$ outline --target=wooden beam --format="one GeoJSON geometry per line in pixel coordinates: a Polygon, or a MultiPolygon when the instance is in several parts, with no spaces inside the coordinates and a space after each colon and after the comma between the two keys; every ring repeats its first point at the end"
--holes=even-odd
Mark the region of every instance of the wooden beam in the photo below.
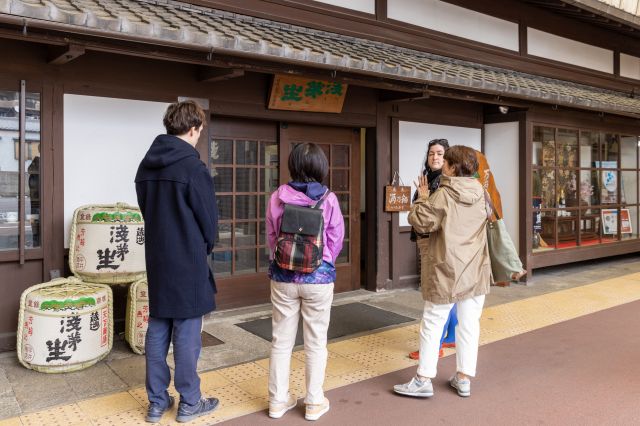
{"type": "Polygon", "coordinates": [[[61,50],[59,49],[54,50],[48,62],[49,64],[56,65],[62,65],[67,63],[71,61],[84,54],[85,50],[84,46],[76,44],[69,44],[61,50]]]}
{"type": "Polygon", "coordinates": [[[227,69],[221,68],[203,67],[199,67],[198,72],[198,82],[213,82],[222,81],[230,79],[244,76],[244,69],[227,69]]]}

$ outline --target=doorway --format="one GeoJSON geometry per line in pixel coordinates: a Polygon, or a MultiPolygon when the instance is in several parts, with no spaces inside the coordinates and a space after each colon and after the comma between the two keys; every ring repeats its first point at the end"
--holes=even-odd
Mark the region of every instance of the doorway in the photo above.
{"type": "MultiPolygon", "coordinates": [[[[345,225],[345,235],[343,248],[336,261],[336,268],[337,276],[335,286],[335,292],[350,291],[360,289],[360,195],[360,129],[290,124],[281,123],[280,129],[280,159],[287,159],[292,148],[299,143],[310,142],[318,144],[324,151],[329,162],[329,173],[324,183],[338,198],[345,225]]],[[[280,167],[280,183],[286,183],[289,179],[288,168],[280,167]]]]}
{"type": "Polygon", "coordinates": [[[292,146],[298,143],[311,142],[319,144],[329,159],[330,170],[326,183],[338,198],[345,221],[345,238],[343,249],[336,262],[337,276],[334,291],[342,292],[360,289],[360,232],[360,129],[281,123],[247,119],[213,117],[210,128],[210,165],[216,191],[219,214],[219,232],[218,241],[210,258],[210,263],[215,274],[219,292],[217,298],[218,305],[223,309],[268,302],[270,293],[267,274],[269,263],[269,250],[267,246],[264,219],[269,196],[280,185],[289,182],[287,160],[292,146]]]}

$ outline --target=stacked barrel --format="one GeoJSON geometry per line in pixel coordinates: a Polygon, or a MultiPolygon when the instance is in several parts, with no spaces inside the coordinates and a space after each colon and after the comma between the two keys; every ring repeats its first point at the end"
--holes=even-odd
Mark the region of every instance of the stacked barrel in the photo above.
{"type": "Polygon", "coordinates": [[[73,277],[59,279],[30,287],[23,292],[20,304],[17,350],[19,360],[25,367],[38,371],[52,373],[80,370],[96,363],[108,354],[113,344],[113,295],[111,285],[130,285],[128,294],[125,337],[135,353],[144,353],[144,342],[149,316],[144,247],[145,241],[144,222],[139,208],[122,203],[112,205],[89,205],[78,208],[74,213],[69,240],[69,264],[73,277]]]}

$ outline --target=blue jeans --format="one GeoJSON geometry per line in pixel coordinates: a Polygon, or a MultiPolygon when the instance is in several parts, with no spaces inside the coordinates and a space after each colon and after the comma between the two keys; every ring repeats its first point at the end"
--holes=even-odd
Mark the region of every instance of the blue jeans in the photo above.
{"type": "Polygon", "coordinates": [[[451,343],[455,343],[455,329],[458,323],[457,314],[457,306],[458,305],[454,304],[452,309],[450,310],[448,318],[443,330],[443,332],[440,343],[441,347],[443,342],[451,343]]]}
{"type": "Polygon", "coordinates": [[[149,401],[166,407],[169,403],[169,395],[167,390],[170,384],[170,369],[166,360],[170,343],[173,339],[173,353],[175,364],[174,385],[180,396],[180,402],[195,406],[201,398],[200,385],[200,379],[197,373],[197,363],[202,345],[201,339],[202,317],[183,319],[150,318],[145,343],[146,371],[146,388],[149,401]]]}

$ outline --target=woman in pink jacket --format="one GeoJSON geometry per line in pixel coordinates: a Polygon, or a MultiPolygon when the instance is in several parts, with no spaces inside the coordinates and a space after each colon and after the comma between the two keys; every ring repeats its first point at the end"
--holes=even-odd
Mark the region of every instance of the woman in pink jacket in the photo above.
{"type": "Polygon", "coordinates": [[[273,257],[285,204],[312,207],[324,196],[321,206],[324,223],[322,264],[312,273],[304,273],[283,269],[272,260],[269,271],[271,281],[272,323],[273,329],[269,381],[269,417],[280,418],[290,409],[296,406],[296,399],[289,394],[289,380],[291,353],[294,346],[300,314],[303,320],[307,394],[305,399],[307,420],[317,420],[330,409],[329,400],[323,396],[323,385],[327,360],[327,337],[334,284],[336,276],[335,261],[341,251],[344,237],[344,222],[337,197],[322,184],[329,171],[328,161],[322,149],[313,143],[304,143],[296,146],[289,155],[288,166],[292,181],[279,187],[271,196],[267,209],[266,218],[267,241],[273,257]]]}

